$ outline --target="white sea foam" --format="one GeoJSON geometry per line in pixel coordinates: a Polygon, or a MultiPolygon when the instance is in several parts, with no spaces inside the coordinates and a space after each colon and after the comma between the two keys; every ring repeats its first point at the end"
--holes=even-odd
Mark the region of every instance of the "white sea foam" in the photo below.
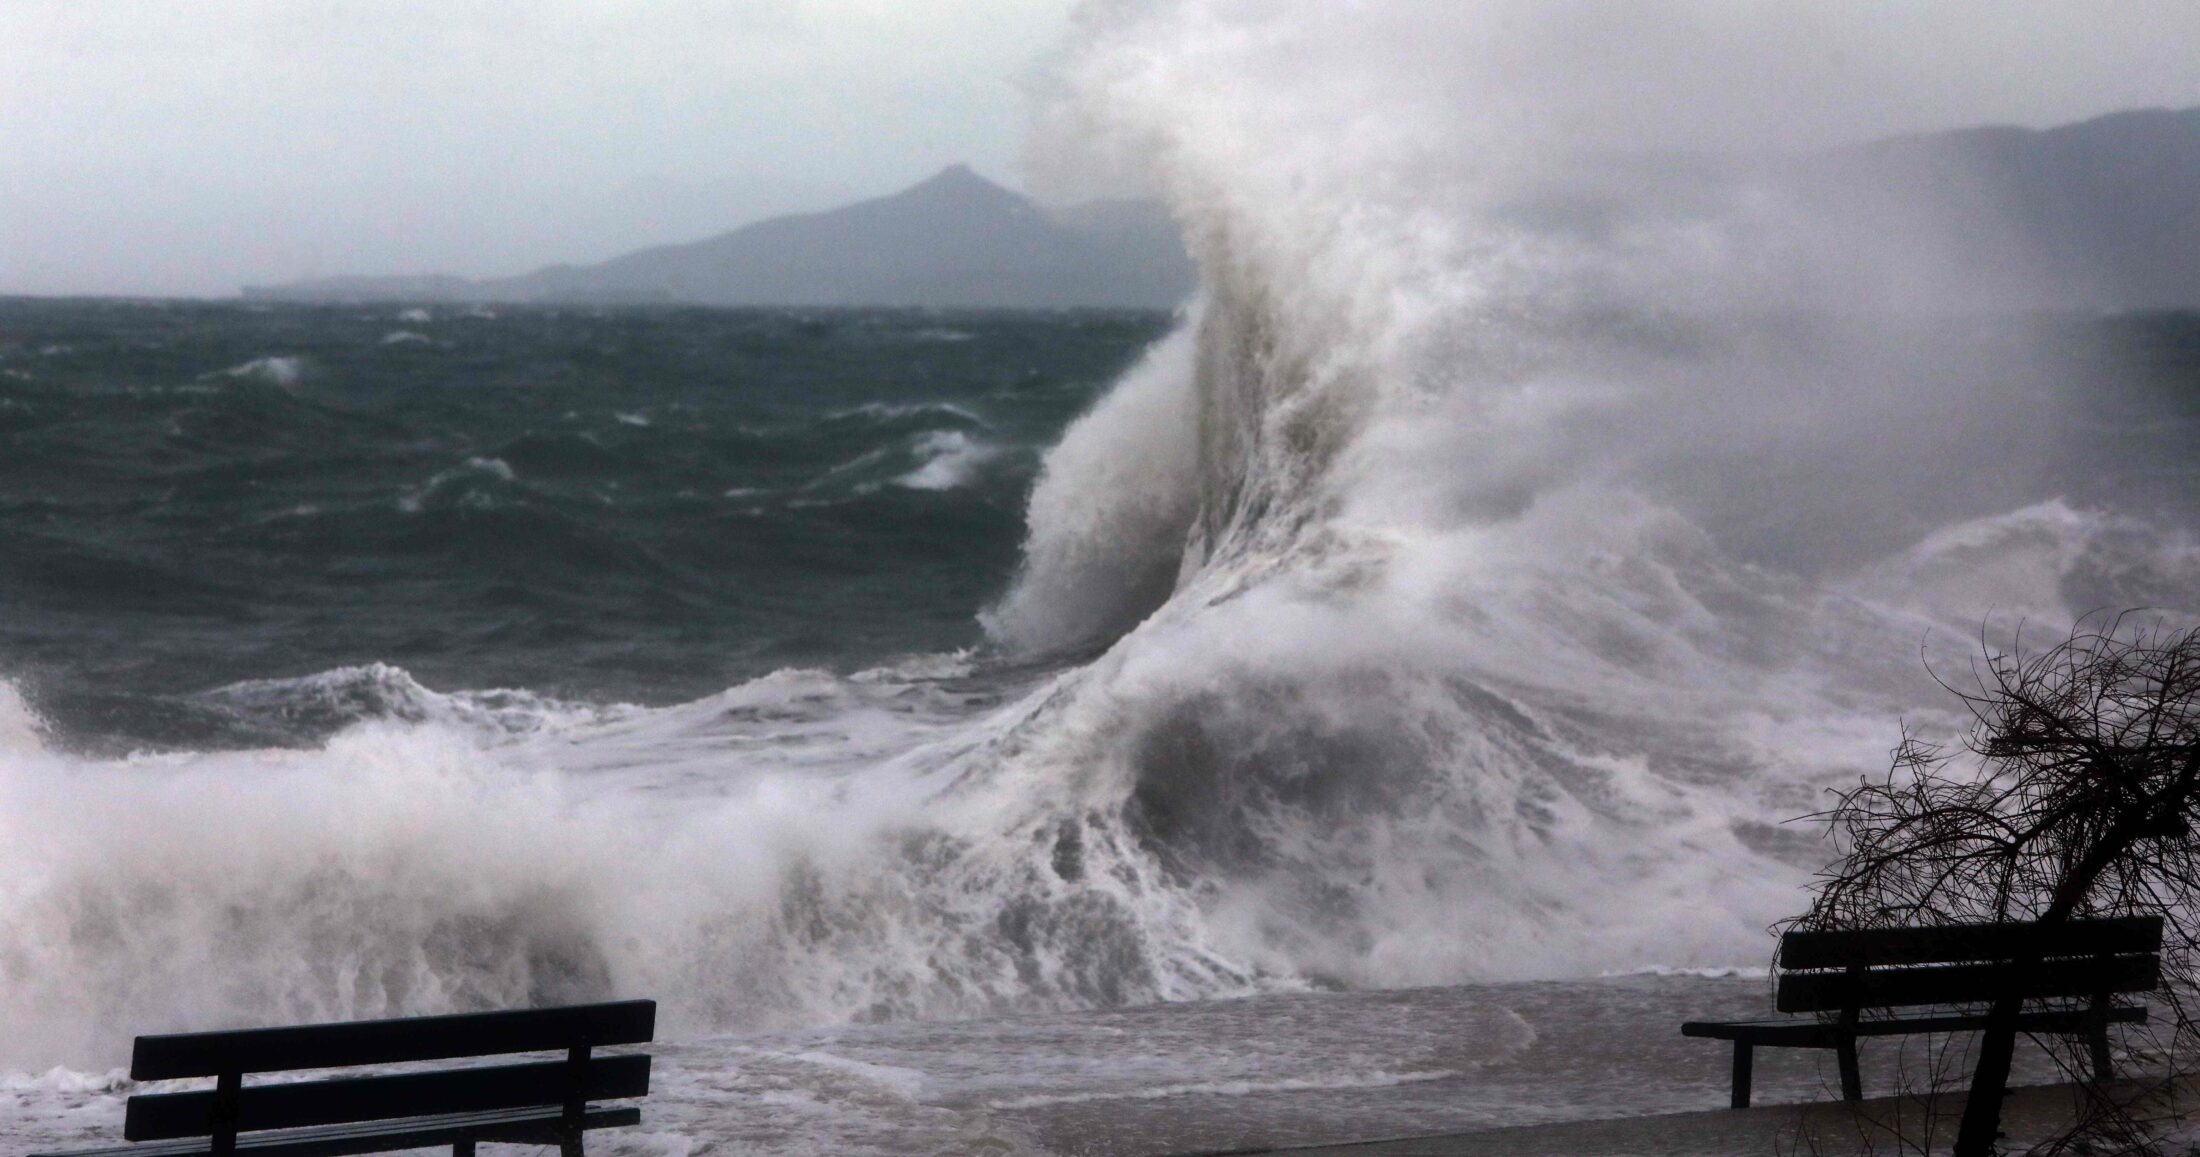
{"type": "Polygon", "coordinates": [[[1959,637],[1974,634],[1983,605],[2003,620],[2053,624],[2066,619],[2074,609],[2144,607],[2175,616],[2200,612],[2200,549],[2189,532],[2162,529],[2127,516],[2079,509],[2059,499],[1997,515],[1941,526],[1912,547],[1863,570],[1851,589],[1877,599],[1909,606],[1936,619],[1959,637]]]}
{"type": "Polygon", "coordinates": [[[28,704],[15,684],[5,679],[0,679],[0,759],[4,759],[9,752],[33,752],[43,750],[44,722],[28,704]]]}
{"type": "MultiPolygon", "coordinates": [[[[1749,188],[1672,188],[1562,152],[1590,118],[1533,108],[1456,59],[1484,5],[1096,5],[1062,81],[1076,117],[1151,176],[1186,228],[1206,278],[1202,303],[1051,450],[1029,505],[1024,566],[986,625],[1017,658],[1075,656],[1072,666],[774,674],[691,704],[540,722],[553,706],[440,700],[386,670],[331,679],[330,700],[371,706],[320,748],[97,760],[48,750],[18,705],[0,717],[0,1066],[111,1064],[134,1032],[647,993],[663,1001],[668,1036],[755,1026],[967,1016],[1295,990],[1722,967],[1760,954],[1766,924],[1797,909],[1817,848],[1776,825],[1818,804],[1820,788],[1882,767],[1900,721],[1942,726],[1916,647],[1927,632],[2009,611],[2065,623],[2100,593],[2192,610],[2191,551],[2141,523],[2025,494],[1949,495],[1977,464],[2033,448],[1947,417],[2023,357],[1926,375],[1849,313],[1801,336],[1730,321],[1739,308],[1840,304],[1900,273],[1867,244],[1821,278],[1806,214],[1749,188]]],[[[891,475],[914,444],[945,482],[981,441],[939,430],[859,456],[809,484],[891,475]]],[[[1324,1079],[1298,1072],[1150,1081],[1158,1097],[1324,1079]]],[[[409,509],[444,486],[513,483],[510,466],[484,457],[431,478],[409,509]]],[[[879,404],[840,416],[900,420],[917,411],[879,404]]],[[[1411,1075],[1362,1065],[1355,1080],[1411,1075]]]]}
{"type": "Polygon", "coordinates": [[[930,431],[918,436],[913,443],[912,452],[922,460],[922,465],[896,478],[894,484],[910,489],[940,491],[956,489],[975,481],[986,464],[999,457],[1001,448],[960,431],[930,431]]]}
{"type": "Polygon", "coordinates": [[[218,376],[257,381],[281,387],[295,386],[305,378],[311,366],[305,357],[290,355],[269,355],[235,365],[206,376],[218,376]]]}
{"type": "MultiPolygon", "coordinates": [[[[517,473],[506,461],[496,457],[475,456],[469,458],[460,466],[438,472],[419,487],[404,491],[397,499],[397,506],[403,513],[416,514],[424,510],[428,501],[443,490],[471,479],[488,478],[505,484],[517,481],[517,473]]],[[[477,491],[468,494],[465,499],[470,505],[485,506],[490,504],[489,497],[477,491]]]]}
{"type": "Polygon", "coordinates": [[[925,1078],[923,1073],[908,1068],[867,1063],[819,1050],[806,1050],[798,1053],[787,1054],[787,1059],[832,1070],[837,1073],[853,1076],[889,1091],[895,1095],[914,1100],[924,1090],[925,1078]]]}
{"type": "Polygon", "coordinates": [[[464,465],[467,469],[490,475],[502,481],[508,482],[516,480],[516,473],[509,464],[497,457],[469,457],[464,465]]]}
{"type": "Polygon", "coordinates": [[[417,344],[429,344],[432,340],[426,335],[415,331],[399,330],[387,333],[380,339],[379,344],[386,346],[417,344]]]}
{"type": "Polygon", "coordinates": [[[1196,318],[1151,350],[1094,409],[1072,425],[1049,455],[1029,502],[1023,564],[1008,596],[982,617],[989,632],[1005,646],[1026,653],[1055,651],[1118,635],[1158,606],[1174,589],[1199,500],[1199,408],[1195,364],[1196,318]]]}
{"type": "Polygon", "coordinates": [[[838,463],[804,484],[800,489],[813,490],[853,474],[858,474],[887,460],[896,453],[896,447],[879,447],[842,462],[838,463]]]}
{"type": "Polygon", "coordinates": [[[1706,979],[1746,979],[1763,980],[1771,975],[1771,970],[1762,964],[1701,967],[1674,967],[1662,965],[1651,965],[1608,971],[1602,975],[1607,978],[1636,976],[1679,977],[1706,979]]]}
{"type": "Polygon", "coordinates": [[[1401,1073],[1390,1072],[1346,1073],[1323,1077],[1261,1080],[1199,1081],[1122,1091],[1029,1096],[993,1102],[991,1107],[998,1109],[1026,1109],[1055,1105],[1127,1100],[1148,1100],[1198,1096],[1236,1097],[1279,1093],[1383,1088],[1455,1077],[1461,1074],[1451,1070],[1438,1069],[1401,1073]]]}
{"type": "Polygon", "coordinates": [[[423,686],[404,670],[380,663],[333,670],[299,678],[243,681],[197,694],[196,700],[236,709],[294,716],[309,713],[350,722],[377,720],[439,725],[493,739],[543,732],[559,732],[626,719],[641,710],[630,706],[565,703],[527,690],[505,689],[437,693],[423,686]]]}
{"type": "MultiPolygon", "coordinates": [[[[0,923],[8,927],[0,1066],[31,1067],[42,1057],[118,1057],[131,1033],[269,1019],[313,1020],[567,1000],[634,990],[661,995],[668,1032],[852,1017],[969,1013],[1057,988],[1043,1003],[1093,1001],[1109,977],[1103,945],[1134,932],[1130,912],[1028,890],[1011,844],[922,822],[942,773],[984,744],[964,697],[880,674],[856,681],[791,671],[679,709],[563,717],[538,705],[443,701],[388,670],[363,674],[382,701],[322,749],[85,760],[33,749],[0,755],[0,923]],[[1001,898],[1019,897],[1024,947],[993,939],[1001,898]],[[948,968],[963,978],[955,988],[909,987],[910,969],[948,968]]],[[[352,698],[363,680],[332,678],[352,698]]]]}
{"type": "Polygon", "coordinates": [[[0,1072],[0,1091],[15,1092],[38,1092],[65,1095],[112,1094],[132,1088],[135,1083],[129,1079],[127,1070],[118,1068],[97,1072],[82,1072],[55,1065],[42,1073],[0,1072]]]}

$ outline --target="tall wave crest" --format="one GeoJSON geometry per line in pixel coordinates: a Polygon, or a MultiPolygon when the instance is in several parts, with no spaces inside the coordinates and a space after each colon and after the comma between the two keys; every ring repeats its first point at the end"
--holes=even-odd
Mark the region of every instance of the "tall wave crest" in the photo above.
{"type": "Polygon", "coordinates": [[[670,1031],[1132,1003],[1311,985],[1386,986],[1755,962],[1825,849],[1785,819],[1815,808],[1822,787],[1883,766],[1898,725],[1947,726],[1918,650],[1956,662],[1984,620],[2062,623],[2097,605],[2200,609],[2200,562],[2182,529],[2062,493],[2057,454],[2066,366],[2030,325],[1949,317],[1922,267],[1945,206],[1916,204],[1861,235],[1761,170],[1673,151],[1714,107],[1637,108],[1594,67],[1654,31],[1686,26],[1660,67],[1715,79],[1761,57],[1755,16],[1659,24],[1660,5],[1602,29],[1578,6],[1185,2],[1088,5],[1043,122],[1043,163],[1136,175],[1166,195],[1205,274],[1200,301],[1051,452],[1031,501],[1023,571],[985,618],[1000,655],[935,656],[855,675],[791,669],[673,709],[580,710],[541,697],[436,696],[388,667],[368,672],[379,708],[316,750],[96,759],[55,748],[4,685],[0,694],[0,1066],[112,1062],[132,1032],[642,993],[662,1000],[670,1031]]]}

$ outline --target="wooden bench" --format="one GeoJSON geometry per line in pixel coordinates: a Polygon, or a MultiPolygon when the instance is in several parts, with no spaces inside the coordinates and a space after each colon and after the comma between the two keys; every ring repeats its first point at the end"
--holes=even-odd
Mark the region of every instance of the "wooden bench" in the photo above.
{"type": "Polygon", "coordinates": [[[1836,1049],[1845,1100],[1862,1099],[1856,1043],[1866,1037],[1979,1030],[1986,1025],[1985,1006],[2006,993],[2042,1002],[2021,1012],[2017,1028],[2027,1033],[2089,1037],[2095,1077],[2105,1080],[2111,1075],[2107,1029],[2112,1023],[2143,1023],[2147,1009],[2115,1000],[2121,994],[2151,991],[2159,986],[2162,921],[2154,916],[2054,923],[2010,923],[1852,931],[1787,932],[1781,939],[1775,1008],[1782,1013],[1819,1013],[1818,1017],[1682,1024],[1682,1035],[1734,1041],[1732,1107],[1748,1107],[1755,1046],[1836,1049]],[[1922,1013],[1895,1011],[1933,1005],[1922,1013]]]}
{"type": "Polygon", "coordinates": [[[45,1157],[182,1157],[247,1153],[262,1157],[324,1157],[451,1144],[456,1157],[471,1157],[478,1141],[559,1144],[565,1157],[580,1157],[585,1130],[639,1123],[636,1107],[591,1108],[590,1101],[646,1096],[651,1062],[647,1055],[592,1056],[595,1047],[647,1043],[653,1036],[655,1003],[639,1000],[566,1007],[187,1034],[141,1036],[136,1040],[130,1076],[139,1081],[213,1077],[212,1090],[139,1094],[128,1099],[123,1134],[129,1145],[45,1157]],[[243,1086],[244,1075],[490,1056],[526,1052],[563,1052],[563,1059],[320,1078],[243,1086]]]}

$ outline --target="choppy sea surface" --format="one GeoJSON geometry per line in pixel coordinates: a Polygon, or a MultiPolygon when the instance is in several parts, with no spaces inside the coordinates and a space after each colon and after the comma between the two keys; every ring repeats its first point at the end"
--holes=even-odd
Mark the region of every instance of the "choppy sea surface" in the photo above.
{"type": "Polygon", "coordinates": [[[1040,453],[1168,323],[1162,315],[271,308],[214,303],[0,302],[0,525],[0,664],[45,717],[74,742],[120,750],[309,742],[378,709],[400,711],[407,678],[450,691],[513,688],[590,702],[677,703],[786,667],[858,669],[900,656],[950,653],[980,642],[976,611],[1007,586],[1040,453]]]}
{"type": "MultiPolygon", "coordinates": [[[[1986,396],[2041,423],[1999,460],[1904,461],[1925,500],[1805,536],[1724,476],[1787,469],[1778,451],[1696,450],[1649,469],[1623,518],[1559,495],[1539,532],[1482,529],[1434,575],[1342,576],[1261,593],[1289,550],[1216,581],[1185,560],[1209,498],[1172,500],[1170,442],[1203,429],[1187,354],[1213,315],[504,309],[19,300],[0,302],[0,812],[8,836],[0,911],[6,1153],[97,1142],[119,1122],[128,1037],[144,1032],[649,994],[666,1007],[648,1126],[596,1142],[610,1152],[1180,1152],[1377,1137],[1716,1106],[1726,1052],[1675,1034],[1678,1019],[1763,1011],[1764,923],[1791,908],[1824,846],[1792,824],[1819,785],[1867,769],[1924,695],[1915,647],[1963,642],[1984,602],[2049,618],[2105,605],[2190,606],[2200,322],[2189,316],[1911,320],[1888,331],[1958,367],[2052,336],[2066,357],[1986,396]],[[1600,541],[1583,555],[1549,550],[1588,523],[1600,541]],[[1696,712],[1685,736],[1650,706],[1696,712]]],[[[1755,364],[1754,343],[1809,346],[1825,322],[1708,323],[1682,357],[1755,364]]],[[[1759,1101],[1824,1097],[1828,1076],[1810,1053],[1761,1061],[1759,1101]]],[[[1846,501],[1887,484],[1890,458],[1827,463],[1846,501]]],[[[1788,512],[1830,507],[1809,487],[1779,496],[1788,512]]]]}
{"type": "MultiPolygon", "coordinates": [[[[1140,168],[1181,226],[1203,284],[1176,316],[0,300],[0,1153],[111,1138],[134,1035],[638,997],[659,1001],[660,1064],[645,1128],[595,1142],[604,1153],[1140,1153],[1377,1136],[1722,1104],[1725,1050],[1677,1036],[1678,1020],[1762,1010],[1770,924],[1800,911],[1832,848],[1802,816],[1886,762],[1899,738],[1958,739],[1961,686],[1982,648],[2028,648],[2101,611],[2200,623],[2200,316],[1987,311],[1983,302],[2054,301],[2062,281],[1951,258],[1997,208],[1955,181],[1838,205],[1738,164],[1683,164],[1609,136],[1661,118],[1621,88],[1520,84],[1534,60],[1456,52],[1507,13],[1485,6],[1306,3],[1088,5],[1045,90],[1041,130],[1091,136],[1099,158],[1140,168]]],[[[1706,36],[1698,92],[1764,72],[1752,36],[1706,36]]],[[[1764,1099],[1821,1096],[1817,1057],[1767,1055],[1764,1099]]]]}

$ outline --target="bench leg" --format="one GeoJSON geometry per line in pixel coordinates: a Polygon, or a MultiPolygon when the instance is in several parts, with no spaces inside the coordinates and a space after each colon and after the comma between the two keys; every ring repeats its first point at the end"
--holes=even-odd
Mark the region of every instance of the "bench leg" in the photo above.
{"type": "Polygon", "coordinates": [[[2113,1078],[2106,1023],[2096,1026],[2091,1036],[2091,1056],[2094,1076],[2096,1081],[2105,1083],[2113,1078]]]}
{"type": "Polygon", "coordinates": [[[1730,1108],[1745,1109],[1750,1105],[1753,1071],[1753,1043],[1741,1040],[1735,1040],[1732,1070],[1733,1076],[1730,1108]]]}
{"type": "Polygon", "coordinates": [[[476,1142],[472,1137],[454,1142],[453,1147],[453,1157],[475,1157],[476,1142]]]}
{"type": "Polygon", "coordinates": [[[1840,1075],[1844,1099],[1851,1102],[1862,1101],[1861,1083],[1856,1039],[1852,1036],[1842,1040],[1837,1047],[1840,1075]]]}

